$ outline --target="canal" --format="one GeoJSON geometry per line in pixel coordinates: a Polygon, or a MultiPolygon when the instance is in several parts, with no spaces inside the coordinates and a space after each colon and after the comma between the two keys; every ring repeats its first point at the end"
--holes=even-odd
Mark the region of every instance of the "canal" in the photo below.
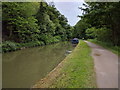
{"type": "Polygon", "coordinates": [[[2,87],[5,88],[28,88],[32,87],[35,83],[44,77],[52,70],[65,58],[67,54],[66,53],[67,50],[73,50],[73,47],[71,43],[69,42],[60,42],[55,44],[43,46],[31,48],[28,48],[21,50],[13,52],[5,53],[2,56],[2,87]]]}

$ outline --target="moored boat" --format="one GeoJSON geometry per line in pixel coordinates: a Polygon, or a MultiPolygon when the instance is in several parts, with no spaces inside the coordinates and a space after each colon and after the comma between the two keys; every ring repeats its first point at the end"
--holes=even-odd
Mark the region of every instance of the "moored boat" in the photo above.
{"type": "Polygon", "coordinates": [[[78,44],[79,43],[79,39],[78,38],[74,38],[73,40],[72,38],[72,44],[78,44]]]}

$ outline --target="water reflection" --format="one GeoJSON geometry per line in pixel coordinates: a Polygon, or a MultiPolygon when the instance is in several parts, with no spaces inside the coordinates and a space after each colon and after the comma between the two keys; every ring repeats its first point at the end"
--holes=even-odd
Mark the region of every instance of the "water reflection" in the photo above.
{"type": "Polygon", "coordinates": [[[2,71],[3,76],[2,80],[3,88],[27,88],[31,87],[34,83],[42,78],[54,68],[58,63],[65,58],[66,49],[67,50],[72,50],[73,48],[71,44],[72,43],[68,43],[63,42],[59,43],[40,47],[33,48],[29,48],[22,50],[9,53],[7,53],[3,54],[2,71]]]}

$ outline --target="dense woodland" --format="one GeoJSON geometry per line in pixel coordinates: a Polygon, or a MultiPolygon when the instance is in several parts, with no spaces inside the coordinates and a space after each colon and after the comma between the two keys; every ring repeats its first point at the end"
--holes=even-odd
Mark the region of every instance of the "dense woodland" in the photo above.
{"type": "Polygon", "coordinates": [[[49,44],[61,41],[63,41],[71,39],[72,35],[73,28],[66,22],[68,22],[66,17],[59,12],[55,7],[53,3],[41,2],[3,2],[2,5],[3,10],[2,17],[3,15],[2,22],[3,22],[2,26],[3,32],[2,31],[3,37],[3,51],[7,51],[19,49],[22,47],[30,47],[34,46],[43,45],[49,44]]]}
{"type": "Polygon", "coordinates": [[[107,2],[87,2],[84,4],[82,4],[86,7],[84,8],[79,7],[80,10],[82,10],[83,14],[82,16],[78,16],[81,20],[73,27],[68,24],[67,18],[58,11],[55,7],[53,3],[41,2],[3,2],[2,5],[2,37],[3,42],[2,46],[3,52],[12,51],[19,49],[23,47],[30,47],[44,45],[54,43],[56,42],[69,40],[75,37],[79,38],[80,39],[95,39],[103,42],[107,42],[112,44],[116,46],[120,46],[120,29],[119,31],[120,25],[120,2],[115,2],[111,3],[107,2]]]}
{"type": "Polygon", "coordinates": [[[88,38],[95,39],[96,39],[100,41],[105,42],[112,43],[114,45],[120,46],[120,2],[86,2],[86,4],[82,4],[87,8],[83,8],[79,7],[83,12],[83,16],[78,16],[82,19],[74,26],[75,31],[74,29],[74,33],[73,35],[79,38],[90,39],[88,38]]]}

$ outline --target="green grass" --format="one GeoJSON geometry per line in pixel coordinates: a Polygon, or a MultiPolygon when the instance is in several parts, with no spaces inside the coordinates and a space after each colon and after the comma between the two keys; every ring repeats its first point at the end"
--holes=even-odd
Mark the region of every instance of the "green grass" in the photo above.
{"type": "Polygon", "coordinates": [[[91,54],[91,50],[88,46],[84,41],[80,40],[80,42],[76,48],[74,50],[69,56],[67,56],[66,60],[63,66],[60,71],[60,74],[53,83],[50,87],[53,88],[96,88],[96,78],[94,70],[94,66],[93,59],[90,54],[91,54]]]}
{"type": "Polygon", "coordinates": [[[120,56],[120,46],[113,46],[113,44],[111,43],[104,42],[98,41],[94,39],[90,39],[87,41],[89,41],[96,44],[100,45],[107,49],[111,51],[119,56],[120,56]]]}

